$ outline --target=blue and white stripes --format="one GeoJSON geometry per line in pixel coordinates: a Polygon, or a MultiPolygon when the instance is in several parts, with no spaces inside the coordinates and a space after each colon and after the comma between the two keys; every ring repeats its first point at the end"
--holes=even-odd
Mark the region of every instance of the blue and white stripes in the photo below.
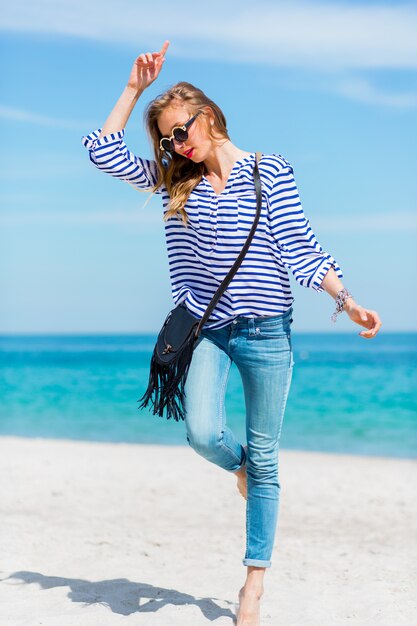
{"type": "MultiPolygon", "coordinates": [[[[215,308],[204,328],[222,328],[238,315],[249,316],[277,315],[286,312],[294,301],[289,283],[288,268],[300,285],[322,291],[321,283],[328,269],[333,266],[340,279],[344,276],[335,259],[320,246],[303,211],[291,165],[281,154],[263,155],[259,165],[263,198],[261,215],[257,230],[241,266],[215,308]]],[[[256,197],[253,176],[255,152],[235,162],[222,194],[216,194],[205,175],[194,189],[185,206],[189,219],[188,229],[176,217],[164,222],[172,293],[176,305],[184,300],[188,309],[198,317],[202,316],[214,293],[237,257],[249,233],[256,211],[256,197]]],[[[157,179],[156,161],[141,158],[131,153],[123,141],[124,129],[99,138],[100,128],[82,137],[82,143],[89,151],[90,160],[97,168],[138,188],[151,190],[157,179]]],[[[166,188],[162,186],[157,191],[161,196],[165,213],[169,200],[166,188]]]]}

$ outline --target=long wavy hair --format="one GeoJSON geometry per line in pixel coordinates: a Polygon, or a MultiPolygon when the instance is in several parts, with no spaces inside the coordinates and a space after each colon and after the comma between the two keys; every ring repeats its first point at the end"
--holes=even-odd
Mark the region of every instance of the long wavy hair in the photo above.
{"type": "Polygon", "coordinates": [[[214,140],[221,138],[230,139],[227,129],[226,119],[219,106],[208,97],[202,90],[187,82],[182,81],[177,83],[164,92],[153,99],[147,106],[144,112],[144,121],[149,138],[153,145],[154,154],[158,169],[158,179],[152,190],[152,194],[164,184],[170,199],[167,210],[164,215],[165,222],[173,216],[179,217],[186,227],[188,223],[188,217],[184,206],[191,192],[199,183],[207,172],[204,162],[194,163],[191,159],[187,159],[175,152],[167,159],[165,153],[160,151],[160,140],[162,136],[158,127],[157,120],[162,111],[176,101],[187,104],[191,116],[201,109],[202,113],[196,120],[205,124],[208,135],[214,140]],[[214,124],[210,125],[207,107],[209,107],[214,115],[214,124]]]}

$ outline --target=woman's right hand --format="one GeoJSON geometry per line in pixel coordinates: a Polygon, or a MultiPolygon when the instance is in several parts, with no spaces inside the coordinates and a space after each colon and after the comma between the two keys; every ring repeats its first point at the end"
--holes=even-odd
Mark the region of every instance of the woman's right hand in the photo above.
{"type": "Polygon", "coordinates": [[[165,53],[169,45],[169,40],[166,40],[159,52],[149,53],[143,53],[138,56],[134,62],[127,86],[135,91],[140,92],[147,88],[151,83],[155,81],[159,74],[165,60],[165,53]]]}

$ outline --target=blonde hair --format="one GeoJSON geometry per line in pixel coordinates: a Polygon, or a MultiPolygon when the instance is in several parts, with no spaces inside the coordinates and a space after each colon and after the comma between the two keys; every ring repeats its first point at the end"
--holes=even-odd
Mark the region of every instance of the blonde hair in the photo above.
{"type": "Polygon", "coordinates": [[[159,130],[157,121],[160,114],[169,106],[176,102],[184,103],[188,105],[190,115],[194,115],[201,110],[202,114],[198,116],[195,123],[201,120],[205,125],[210,138],[215,139],[213,130],[216,134],[216,139],[220,137],[230,140],[227,129],[226,118],[218,105],[205,95],[203,91],[190,83],[182,81],[174,85],[162,94],[153,99],[147,106],[144,113],[144,121],[149,138],[153,145],[153,149],[158,169],[158,178],[151,195],[146,202],[147,203],[159,187],[164,184],[170,199],[168,207],[163,219],[166,221],[175,215],[179,215],[186,227],[189,220],[184,206],[191,192],[199,183],[207,172],[204,162],[195,163],[173,151],[166,167],[163,163],[164,154],[160,149],[160,140],[162,136],[159,130]],[[213,127],[209,122],[208,106],[214,115],[214,122],[213,127]]]}

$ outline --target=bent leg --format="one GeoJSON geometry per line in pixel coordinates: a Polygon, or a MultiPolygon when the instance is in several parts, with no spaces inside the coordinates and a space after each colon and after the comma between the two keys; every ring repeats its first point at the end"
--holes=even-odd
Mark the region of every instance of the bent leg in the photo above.
{"type": "Polygon", "coordinates": [[[225,399],[226,388],[231,364],[231,360],[227,353],[218,345],[211,340],[208,335],[201,334],[194,350],[184,389],[185,393],[185,422],[188,444],[199,454],[211,462],[231,472],[239,470],[246,461],[246,452],[226,424],[225,399]]]}

